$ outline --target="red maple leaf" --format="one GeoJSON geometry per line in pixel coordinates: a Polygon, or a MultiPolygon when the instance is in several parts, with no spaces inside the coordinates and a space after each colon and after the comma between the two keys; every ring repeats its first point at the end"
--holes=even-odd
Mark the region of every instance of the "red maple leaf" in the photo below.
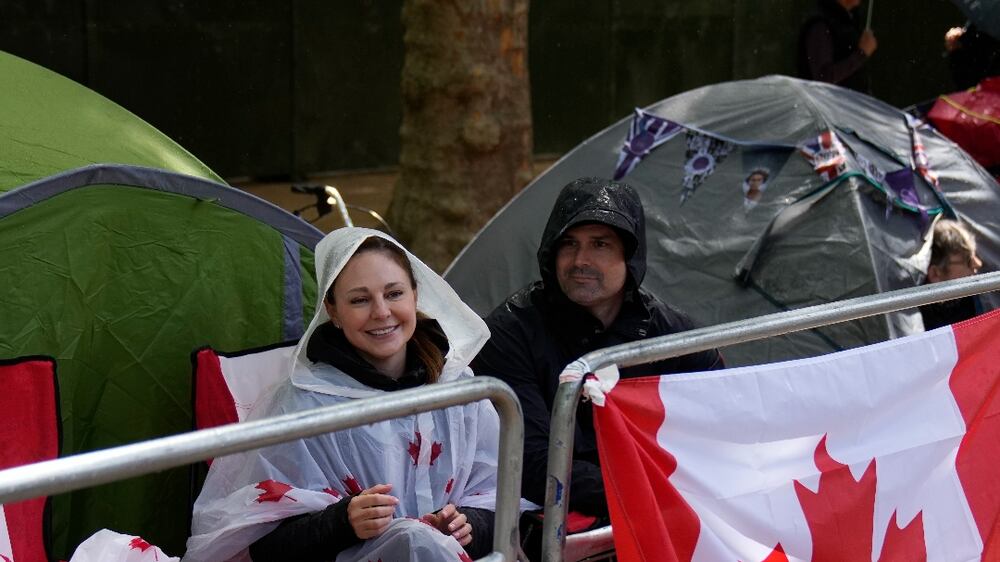
{"type": "MultiPolygon", "coordinates": [[[[817,491],[813,492],[799,482],[793,483],[812,536],[812,554],[810,559],[814,562],[870,562],[872,558],[875,498],[876,494],[876,461],[872,459],[859,481],[855,480],[848,466],[833,459],[826,450],[826,435],[817,444],[814,461],[821,474],[817,491]]],[[[922,520],[920,512],[904,529],[897,528],[896,513],[892,513],[878,562],[926,560],[922,520]]],[[[779,543],[765,562],[782,562],[788,559],[779,543]]]]}
{"type": "Polygon", "coordinates": [[[772,551],[762,562],[789,562],[789,560],[783,549],[783,548],[779,542],[772,551]]]}
{"type": "Polygon", "coordinates": [[[341,498],[342,494],[336,490],[333,489],[329,487],[323,489],[323,493],[324,492],[336,498],[341,498]]]}
{"type": "Polygon", "coordinates": [[[258,483],[255,487],[261,491],[256,500],[258,503],[269,502],[277,502],[286,497],[292,501],[298,501],[286,495],[288,491],[290,491],[292,487],[284,483],[269,479],[258,483]]]}
{"type": "Polygon", "coordinates": [[[436,459],[439,457],[443,450],[443,444],[440,442],[432,442],[431,453],[430,465],[433,465],[436,459]]]}
{"type": "Polygon", "coordinates": [[[447,483],[446,485],[445,492],[447,493],[451,493],[453,486],[454,482],[454,478],[450,478],[447,483]]]}
{"type": "Polygon", "coordinates": [[[139,537],[135,537],[130,541],[129,545],[130,549],[137,549],[144,552],[151,547],[150,543],[139,537]]]}
{"type": "Polygon", "coordinates": [[[924,532],[922,522],[922,512],[919,512],[907,526],[902,528],[898,527],[897,518],[897,512],[894,511],[888,524],[886,534],[884,538],[882,550],[878,562],[926,562],[926,549],[924,541],[924,532]]]}
{"type": "Polygon", "coordinates": [[[360,494],[363,490],[359,483],[352,475],[348,474],[345,479],[342,480],[346,487],[347,492],[355,495],[360,494]]]}
{"type": "MultiPolygon", "coordinates": [[[[415,433],[415,441],[409,441],[407,450],[415,466],[418,464],[419,453],[422,445],[422,437],[419,431],[415,433]]],[[[439,442],[433,441],[431,447],[431,452],[430,465],[434,465],[433,464],[443,451],[443,444],[439,442]]]]}
{"type": "Polygon", "coordinates": [[[415,441],[409,441],[408,450],[409,455],[410,455],[414,465],[417,465],[422,439],[420,432],[415,432],[415,441]]]}

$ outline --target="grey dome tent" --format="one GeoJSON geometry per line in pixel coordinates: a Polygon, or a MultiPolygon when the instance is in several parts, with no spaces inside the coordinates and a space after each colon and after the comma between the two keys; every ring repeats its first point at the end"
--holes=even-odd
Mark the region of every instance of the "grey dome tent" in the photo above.
{"type": "MultiPolygon", "coordinates": [[[[899,110],[870,97],[840,87],[779,76],[710,85],[673,96],[625,118],[579,145],[523,190],[485,226],[449,267],[445,277],[477,312],[484,315],[516,289],[539,277],[535,255],[545,221],[560,188],[580,176],[617,177],[638,189],[646,208],[649,266],[643,287],[688,313],[704,326],[921,284],[930,254],[925,235],[938,216],[960,216],[977,236],[983,262],[992,270],[1000,258],[1000,192],[995,181],[956,145],[899,110]]],[[[751,364],[814,355],[897,337],[924,329],[917,311],[905,311],[724,349],[729,365],[751,364]]]]}

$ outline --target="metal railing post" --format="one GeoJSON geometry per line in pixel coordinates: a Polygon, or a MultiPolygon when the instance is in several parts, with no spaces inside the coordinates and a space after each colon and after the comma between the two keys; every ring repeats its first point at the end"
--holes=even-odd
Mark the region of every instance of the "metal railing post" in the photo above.
{"type": "MultiPolygon", "coordinates": [[[[588,353],[569,366],[571,370],[590,373],[613,364],[623,367],[656,361],[687,354],[885,313],[916,307],[921,305],[1000,290],[1000,272],[993,272],[935,284],[916,287],[803,308],[624,344],[588,353]]],[[[554,400],[550,428],[547,483],[542,541],[542,559],[546,562],[562,562],[565,543],[565,521],[567,516],[576,413],[584,382],[582,377],[578,380],[560,383],[554,400]]]]}
{"type": "Polygon", "coordinates": [[[501,432],[498,452],[499,458],[493,544],[493,552],[501,554],[503,560],[514,562],[520,547],[518,522],[519,524],[524,434],[523,414],[519,400],[514,392],[506,383],[490,377],[483,377],[499,389],[493,403],[499,415],[501,432]]]}
{"type": "Polygon", "coordinates": [[[518,522],[523,449],[523,421],[520,404],[514,392],[506,383],[490,377],[476,377],[465,380],[394,392],[390,401],[380,397],[354,400],[341,404],[259,420],[196,431],[8,469],[0,472],[0,505],[36,497],[65,492],[159,471],[207,459],[380,421],[487,399],[493,401],[500,418],[499,460],[493,550],[484,560],[514,562],[518,547],[518,522]]]}
{"type": "MultiPolygon", "coordinates": [[[[565,522],[568,511],[577,408],[583,388],[584,376],[578,380],[560,383],[553,404],[547,465],[547,474],[542,537],[542,559],[546,561],[551,560],[561,560],[566,538],[565,522]],[[558,558],[553,557],[558,552],[558,558]]],[[[585,362],[581,367],[584,373],[594,372],[585,362]]]]}

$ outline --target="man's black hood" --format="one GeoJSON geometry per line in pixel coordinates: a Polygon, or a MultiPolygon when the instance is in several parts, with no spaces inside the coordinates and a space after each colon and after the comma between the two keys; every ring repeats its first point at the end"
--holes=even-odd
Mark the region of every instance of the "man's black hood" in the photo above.
{"type": "Polygon", "coordinates": [[[594,177],[577,179],[563,188],[554,205],[543,233],[537,256],[541,277],[546,287],[555,288],[559,286],[556,278],[554,265],[557,240],[571,227],[586,223],[604,224],[615,229],[622,239],[628,273],[634,287],[638,287],[644,278],[646,267],[646,247],[644,214],[641,201],[636,191],[627,184],[594,177]]]}

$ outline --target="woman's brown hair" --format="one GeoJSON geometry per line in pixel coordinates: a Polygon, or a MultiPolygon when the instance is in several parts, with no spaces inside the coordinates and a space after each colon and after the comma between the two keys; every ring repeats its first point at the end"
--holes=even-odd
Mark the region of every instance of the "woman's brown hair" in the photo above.
{"type": "MultiPolygon", "coordinates": [[[[435,383],[440,376],[444,363],[444,357],[440,349],[434,342],[429,330],[424,323],[419,321],[429,319],[426,315],[418,311],[416,315],[418,321],[411,341],[418,358],[426,369],[428,383],[435,383]]],[[[354,256],[367,252],[379,252],[391,259],[405,271],[410,281],[412,290],[417,290],[415,278],[411,264],[406,254],[399,246],[384,238],[372,236],[364,240],[355,252],[354,256]]],[[[333,283],[325,293],[325,299],[329,304],[334,304],[333,283]]]]}

